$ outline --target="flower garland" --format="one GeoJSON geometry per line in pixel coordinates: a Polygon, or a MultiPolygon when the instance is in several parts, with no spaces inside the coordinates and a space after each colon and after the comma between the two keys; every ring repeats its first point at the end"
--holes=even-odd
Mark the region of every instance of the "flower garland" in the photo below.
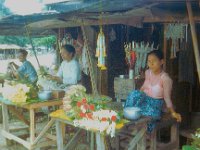
{"type": "Polygon", "coordinates": [[[105,131],[106,133],[111,135],[111,137],[113,137],[115,136],[115,132],[116,122],[119,118],[118,114],[115,111],[111,110],[98,109],[95,104],[91,103],[88,102],[86,98],[81,99],[83,100],[77,102],[76,105],[76,109],[75,109],[77,113],[76,118],[73,122],[74,122],[74,126],[78,126],[86,128],[87,130],[91,129],[92,130],[97,130],[101,132],[103,132],[105,131]]]}
{"type": "Polygon", "coordinates": [[[91,95],[86,94],[86,88],[81,85],[73,85],[67,90],[64,98],[63,99],[63,109],[67,115],[71,119],[73,120],[74,126],[84,127],[85,129],[90,130],[88,129],[102,132],[106,132],[106,133],[111,135],[111,137],[114,137],[115,133],[116,122],[118,121],[120,117],[119,117],[118,113],[112,110],[110,110],[105,106],[106,102],[109,102],[110,100],[108,97],[104,96],[97,97],[97,98],[91,95]]]}

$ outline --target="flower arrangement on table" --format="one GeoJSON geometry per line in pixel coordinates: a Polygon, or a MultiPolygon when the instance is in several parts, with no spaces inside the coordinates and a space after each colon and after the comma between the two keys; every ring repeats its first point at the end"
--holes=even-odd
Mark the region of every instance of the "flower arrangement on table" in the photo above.
{"type": "MultiPolygon", "coordinates": [[[[79,90],[78,91],[76,86],[67,91],[65,96],[63,99],[63,108],[66,114],[73,120],[74,126],[79,126],[84,128],[88,130],[92,130],[96,131],[105,132],[113,137],[114,137],[115,133],[116,124],[120,119],[119,115],[120,116],[117,112],[106,107],[106,103],[103,103],[99,100],[102,98],[96,98],[93,96],[86,94],[84,88],[83,88],[79,86],[79,90]]],[[[103,97],[104,99],[105,101],[105,97],[103,97]]]]}
{"type": "Polygon", "coordinates": [[[14,103],[24,103],[33,98],[36,98],[37,96],[38,89],[37,86],[27,83],[23,81],[17,81],[19,82],[13,81],[7,81],[2,89],[2,96],[6,99],[14,103]]]}
{"type": "Polygon", "coordinates": [[[103,132],[105,131],[106,133],[111,135],[111,137],[114,137],[115,133],[116,121],[119,120],[119,116],[118,113],[112,110],[107,109],[102,106],[102,104],[93,103],[86,100],[88,99],[84,98],[77,102],[75,107],[73,107],[75,113],[74,126],[78,126],[83,127],[87,129],[101,131],[99,132],[103,132]]]}
{"type": "Polygon", "coordinates": [[[2,92],[2,96],[7,99],[13,102],[18,103],[22,102],[26,102],[27,98],[28,98],[27,94],[30,90],[30,86],[29,88],[26,84],[18,84],[14,85],[5,85],[7,86],[3,87],[2,92]]]}

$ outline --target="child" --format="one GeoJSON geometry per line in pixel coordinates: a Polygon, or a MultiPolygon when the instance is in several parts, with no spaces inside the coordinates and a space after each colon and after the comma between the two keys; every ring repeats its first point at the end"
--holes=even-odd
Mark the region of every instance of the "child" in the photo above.
{"type": "Polygon", "coordinates": [[[156,124],[154,122],[159,119],[160,119],[164,102],[165,102],[167,107],[173,118],[174,118],[179,122],[181,121],[181,117],[180,114],[179,114],[174,111],[171,99],[172,81],[168,74],[164,72],[162,67],[164,62],[162,52],[158,50],[154,50],[149,53],[148,56],[147,60],[147,64],[149,68],[145,73],[145,80],[143,85],[140,90],[141,91],[134,91],[129,94],[126,101],[125,106],[126,107],[131,107],[133,106],[140,107],[142,115],[147,116],[151,116],[153,120],[152,121],[151,123],[148,124],[148,131],[151,132],[156,124]]]}
{"type": "Polygon", "coordinates": [[[26,59],[28,52],[25,50],[20,50],[18,53],[18,58],[21,63],[22,61],[22,65],[20,66],[16,65],[14,62],[10,62],[10,65],[15,66],[13,67],[17,70],[12,69],[13,74],[17,79],[26,80],[31,83],[36,83],[38,78],[37,73],[35,69],[32,64],[28,61],[26,59]]]}

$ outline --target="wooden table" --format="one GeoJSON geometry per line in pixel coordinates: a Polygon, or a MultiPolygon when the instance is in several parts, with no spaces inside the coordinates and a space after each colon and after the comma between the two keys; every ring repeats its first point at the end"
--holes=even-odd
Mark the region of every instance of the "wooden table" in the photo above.
{"type": "MultiPolygon", "coordinates": [[[[142,118],[136,121],[132,121],[122,125],[119,125],[122,127],[116,127],[119,129],[116,129],[116,136],[119,137],[118,135],[121,135],[125,129],[130,127],[130,133],[133,133],[134,135],[131,139],[130,143],[127,144],[128,148],[128,150],[135,150],[136,146],[140,148],[140,150],[145,150],[146,148],[146,138],[145,134],[147,129],[147,122],[151,119],[147,118],[142,118]]],[[[73,122],[70,118],[66,116],[63,110],[57,110],[57,111],[50,114],[50,115],[52,118],[52,120],[56,122],[56,126],[57,142],[57,150],[65,150],[70,149],[71,144],[77,143],[78,136],[79,138],[80,136],[80,131],[86,128],[78,127],[79,128],[72,139],[68,142],[66,146],[64,146],[63,141],[62,123],[74,126],[73,122]]],[[[105,136],[104,136],[98,132],[88,130],[91,132],[90,149],[93,150],[95,149],[94,142],[95,144],[94,138],[94,134],[96,137],[96,149],[99,150],[105,150],[106,148],[104,141],[105,136]]],[[[119,145],[115,148],[117,149],[120,149],[119,144],[120,143],[119,138],[116,138],[116,145],[119,145]]]]}
{"type": "Polygon", "coordinates": [[[55,123],[51,120],[48,122],[40,133],[37,134],[37,138],[36,135],[36,130],[35,115],[36,110],[42,108],[42,107],[57,106],[62,105],[62,101],[60,100],[52,100],[34,103],[26,103],[18,105],[14,104],[13,103],[9,101],[4,99],[5,98],[0,97],[0,101],[2,104],[3,125],[1,132],[1,133],[4,137],[8,139],[13,140],[21,144],[29,150],[30,150],[42,147],[48,146],[53,143],[55,143],[56,137],[45,132],[53,125],[51,124],[55,123]],[[18,118],[22,121],[29,126],[30,138],[30,140],[25,140],[13,134],[9,129],[9,117],[8,110],[12,112],[18,118]],[[25,119],[24,114],[22,114],[15,108],[20,108],[28,110],[29,114],[29,121],[25,119]],[[40,141],[43,137],[50,139],[42,142],[40,141]]]}

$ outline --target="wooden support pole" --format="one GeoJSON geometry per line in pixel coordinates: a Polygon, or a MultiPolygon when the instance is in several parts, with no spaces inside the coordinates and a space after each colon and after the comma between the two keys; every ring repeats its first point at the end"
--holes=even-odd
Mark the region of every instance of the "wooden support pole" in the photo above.
{"type": "Polygon", "coordinates": [[[196,31],[195,24],[194,20],[193,15],[191,4],[189,1],[186,1],[187,8],[189,19],[191,31],[193,44],[194,51],[195,57],[196,62],[197,70],[199,81],[200,83],[200,58],[198,44],[196,31]]]}

